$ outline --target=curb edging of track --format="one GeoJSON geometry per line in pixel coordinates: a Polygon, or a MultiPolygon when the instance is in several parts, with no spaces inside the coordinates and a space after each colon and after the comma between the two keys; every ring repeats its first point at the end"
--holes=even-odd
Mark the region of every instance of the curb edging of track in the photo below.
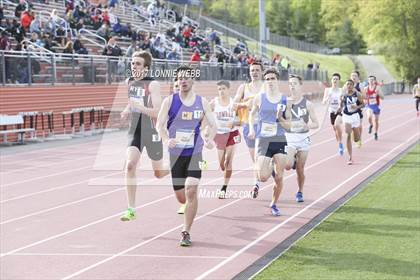
{"type": "Polygon", "coordinates": [[[361,182],[339,199],[316,216],[290,236],[276,246],[263,256],[232,278],[234,280],[252,279],[285,253],[298,241],[303,238],[313,230],[326,219],[363,190],[364,190],[371,181],[381,175],[391,167],[399,160],[413,149],[416,145],[420,144],[418,139],[398,154],[382,167],[361,182]]]}

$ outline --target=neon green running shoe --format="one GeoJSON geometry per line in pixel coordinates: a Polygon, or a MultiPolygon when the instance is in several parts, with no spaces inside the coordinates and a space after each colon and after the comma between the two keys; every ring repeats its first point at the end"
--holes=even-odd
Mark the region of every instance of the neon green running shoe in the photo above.
{"type": "Polygon", "coordinates": [[[128,208],[125,212],[120,218],[121,221],[130,221],[135,219],[136,218],[136,214],[134,209],[132,208],[128,208]]]}
{"type": "Polygon", "coordinates": [[[186,207],[186,203],[182,204],[181,205],[177,212],[179,214],[184,214],[185,212],[186,207]]]}

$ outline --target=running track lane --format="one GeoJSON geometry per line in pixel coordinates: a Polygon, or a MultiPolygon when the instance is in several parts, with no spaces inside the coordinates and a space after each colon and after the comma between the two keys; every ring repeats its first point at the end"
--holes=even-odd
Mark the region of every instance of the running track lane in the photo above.
{"type": "MultiPolygon", "coordinates": [[[[296,230],[336,199],[334,195],[340,196],[340,192],[352,187],[390,158],[408,143],[403,142],[418,131],[418,122],[402,116],[398,123],[383,124],[382,129],[384,133],[388,130],[377,144],[369,139],[361,151],[355,149],[356,166],[345,166],[345,160],[335,156],[335,145],[334,140],[313,149],[308,163],[306,201],[303,205],[298,205],[292,200],[296,187],[294,174],[287,173],[286,185],[281,201],[280,206],[284,216],[277,218],[269,216],[267,207],[270,197],[269,184],[261,193],[259,200],[229,200],[201,199],[199,213],[200,219],[194,224],[192,236],[196,246],[187,249],[178,247],[180,217],[175,215],[176,203],[171,199],[141,210],[142,215],[136,222],[123,225],[114,218],[104,223],[82,231],[75,232],[61,238],[52,240],[2,258],[2,278],[12,279],[29,277],[46,278],[61,278],[67,276],[74,276],[81,279],[92,278],[98,279],[133,278],[156,278],[158,269],[161,277],[190,279],[202,275],[211,278],[230,278],[296,230]],[[341,186],[335,192],[317,202],[318,197],[337,186],[341,186]],[[179,271],[180,260],[184,265],[188,259],[190,271],[179,271]],[[270,235],[266,233],[282,221],[281,232],[275,231],[270,235]],[[331,169],[331,177],[327,178],[320,172],[331,169]],[[249,248],[243,247],[258,239],[262,239],[249,248]],[[350,172],[334,172],[346,169],[350,172]],[[25,264],[25,273],[20,269],[25,264]],[[392,127],[398,127],[393,132],[392,127]],[[353,173],[354,177],[348,180],[353,173]]],[[[103,204],[111,208],[121,209],[121,196],[112,200],[100,201],[83,207],[85,216],[91,216],[107,208],[103,204]]],[[[49,215],[41,226],[53,231],[53,227],[58,226],[59,220],[48,224],[49,215]]],[[[64,220],[74,218],[70,213],[64,220]]],[[[15,225],[16,234],[20,227],[15,225]]],[[[241,161],[241,167],[247,167],[241,161]]],[[[2,238],[2,242],[11,240],[2,238]]],[[[32,206],[26,202],[25,206],[32,206]]],[[[56,216],[63,215],[57,212],[56,216]]],[[[387,116],[384,111],[383,117],[387,116]]]]}

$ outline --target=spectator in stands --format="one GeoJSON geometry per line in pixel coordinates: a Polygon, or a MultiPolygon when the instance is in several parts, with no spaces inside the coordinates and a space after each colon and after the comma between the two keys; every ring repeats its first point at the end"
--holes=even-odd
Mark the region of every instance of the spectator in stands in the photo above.
{"type": "Polygon", "coordinates": [[[139,50],[139,48],[137,44],[137,41],[136,40],[132,40],[131,43],[126,52],[126,57],[131,58],[133,53],[134,53],[134,52],[139,50]]]}
{"type": "Polygon", "coordinates": [[[38,34],[34,32],[35,33],[31,33],[31,37],[30,41],[36,45],[40,47],[43,47],[43,43],[39,37],[39,35],[38,34]]]}
{"type": "Polygon", "coordinates": [[[127,25],[122,25],[121,28],[121,36],[128,37],[130,37],[131,38],[133,33],[132,28],[130,23],[125,24],[127,25]]]}
{"type": "Polygon", "coordinates": [[[113,8],[117,6],[118,4],[118,0],[109,0],[108,5],[110,8],[113,8]]]}
{"type": "Polygon", "coordinates": [[[97,34],[102,37],[106,40],[108,41],[110,38],[110,33],[111,33],[109,28],[109,24],[105,23],[103,23],[101,27],[97,30],[97,34]]]}
{"type": "Polygon", "coordinates": [[[176,48],[174,48],[171,50],[172,51],[168,53],[167,58],[169,60],[180,60],[180,56],[177,51],[176,48]]]}
{"type": "Polygon", "coordinates": [[[281,59],[280,54],[275,54],[277,55],[273,56],[272,61],[272,65],[277,68],[279,66],[281,59]]]}
{"type": "Polygon", "coordinates": [[[29,30],[30,25],[34,17],[33,14],[33,12],[28,11],[24,11],[21,16],[21,24],[22,26],[26,31],[29,30]]]}
{"type": "Polygon", "coordinates": [[[21,17],[22,12],[24,12],[24,11],[29,9],[29,7],[28,3],[24,0],[19,0],[19,4],[16,6],[15,11],[15,17],[20,19],[21,17]]]}
{"type": "Polygon", "coordinates": [[[117,17],[113,14],[107,10],[106,10],[108,15],[109,21],[110,26],[112,27],[113,25],[118,23],[119,22],[118,17],[117,17]]]}
{"type": "Polygon", "coordinates": [[[224,53],[223,52],[219,52],[215,55],[217,55],[217,63],[218,61],[220,75],[220,79],[223,79],[224,75],[224,64],[227,58],[226,57],[224,53]]]}
{"type": "Polygon", "coordinates": [[[36,16],[32,21],[30,25],[29,32],[32,33],[37,33],[39,36],[41,33],[41,25],[39,17],[40,16],[36,16]]]}
{"type": "Polygon", "coordinates": [[[11,28],[11,33],[15,39],[19,42],[20,42],[23,40],[26,33],[24,29],[20,23],[15,19],[13,19],[12,30],[11,28]]]}
{"type": "Polygon", "coordinates": [[[215,53],[214,53],[210,56],[209,61],[210,65],[213,66],[217,66],[218,62],[217,58],[217,54],[215,53]]]}
{"type": "Polygon", "coordinates": [[[88,51],[84,46],[81,39],[81,35],[79,34],[78,34],[75,41],[74,40],[73,46],[74,52],[78,54],[88,54],[88,51]]]}
{"type": "Polygon", "coordinates": [[[0,44],[0,50],[4,50],[6,51],[11,50],[12,44],[11,46],[11,42],[6,31],[2,31],[1,35],[0,44]]]}
{"type": "Polygon", "coordinates": [[[52,37],[50,34],[46,33],[44,33],[42,43],[43,41],[43,44],[44,48],[53,52],[55,52],[54,47],[57,47],[58,45],[57,43],[52,40],[53,35],[52,37]]]}
{"type": "Polygon", "coordinates": [[[212,51],[214,48],[217,36],[217,34],[215,30],[211,29],[210,29],[208,37],[211,47],[212,51]]]}
{"type": "Polygon", "coordinates": [[[73,10],[74,8],[74,4],[73,0],[65,0],[65,6],[66,10],[65,12],[66,14],[69,10],[73,10]]]}
{"type": "Polygon", "coordinates": [[[71,9],[70,8],[66,14],[66,18],[65,18],[66,20],[69,24],[72,29],[76,29],[75,28],[77,22],[73,15],[73,10],[71,9]]]}
{"type": "Polygon", "coordinates": [[[66,45],[63,50],[63,53],[68,54],[72,54],[74,53],[73,44],[71,41],[68,41],[66,45]]]}
{"type": "Polygon", "coordinates": [[[147,32],[141,31],[139,30],[137,34],[138,39],[137,37],[137,39],[140,41],[143,41],[147,38],[145,37],[149,37],[150,39],[151,35],[149,33],[149,35],[145,33],[147,32]]]}
{"type": "Polygon", "coordinates": [[[56,9],[53,9],[50,14],[50,16],[52,20],[55,24],[58,23],[58,17],[56,9]]]}
{"type": "Polygon", "coordinates": [[[2,24],[4,17],[4,13],[3,6],[0,6],[0,26],[2,26],[2,24]]]}
{"type": "Polygon", "coordinates": [[[71,40],[71,35],[70,35],[66,37],[57,37],[55,38],[57,42],[58,42],[61,48],[66,48],[64,47],[68,44],[66,43],[73,40],[71,40]]]}
{"type": "Polygon", "coordinates": [[[161,59],[165,59],[166,57],[166,51],[163,43],[161,41],[158,46],[157,46],[155,50],[156,50],[156,58],[161,59]]]}
{"type": "Polygon", "coordinates": [[[82,17],[81,13],[80,8],[79,6],[76,6],[72,14],[72,16],[75,22],[78,22],[82,17]]]}
{"type": "Polygon", "coordinates": [[[77,29],[77,33],[78,33],[80,29],[84,28],[84,19],[82,18],[80,18],[75,27],[76,31],[77,29]]]}
{"type": "Polygon", "coordinates": [[[198,50],[195,50],[191,57],[190,62],[194,63],[196,62],[200,62],[200,54],[198,50]]]}
{"type": "Polygon", "coordinates": [[[110,60],[110,72],[109,70],[111,82],[113,80],[114,76],[117,72],[118,68],[118,57],[122,56],[123,54],[121,48],[117,45],[115,37],[111,37],[108,42],[102,54],[111,57],[110,60]]]}
{"type": "Polygon", "coordinates": [[[12,32],[13,25],[9,19],[5,19],[4,25],[3,26],[8,33],[11,34],[12,32]]]}
{"type": "Polygon", "coordinates": [[[158,43],[162,43],[165,44],[166,42],[166,35],[163,33],[159,31],[156,35],[156,37],[155,35],[156,39],[160,38],[159,39],[160,42],[158,43]]]}
{"type": "Polygon", "coordinates": [[[110,26],[112,26],[110,20],[110,18],[109,13],[107,9],[105,9],[102,14],[101,17],[102,17],[102,21],[103,23],[107,23],[110,26]]]}
{"type": "Polygon", "coordinates": [[[92,9],[90,13],[90,20],[92,24],[94,29],[96,30],[100,28],[103,25],[101,13],[99,9],[93,8],[92,9]]]}
{"type": "Polygon", "coordinates": [[[122,56],[122,52],[121,48],[117,45],[115,37],[111,37],[109,40],[107,45],[106,45],[104,50],[102,54],[108,56],[113,56],[115,57],[122,56]]]}
{"type": "Polygon", "coordinates": [[[148,36],[146,36],[144,40],[140,40],[139,43],[139,48],[145,51],[150,51],[151,47],[150,37],[148,36]]]}
{"type": "Polygon", "coordinates": [[[112,32],[115,34],[113,35],[117,34],[121,34],[122,30],[121,29],[121,24],[119,20],[118,19],[116,23],[112,25],[112,32]]]}
{"type": "Polygon", "coordinates": [[[56,32],[54,20],[53,21],[52,17],[49,17],[47,23],[46,23],[44,28],[44,32],[50,35],[51,36],[55,36],[55,30],[56,32]]]}
{"type": "MultiPolygon", "coordinates": [[[[256,60],[255,57],[254,57],[250,55],[249,55],[247,59],[246,60],[246,64],[249,65],[253,64],[256,60]]],[[[245,64],[244,66],[246,66],[245,64]]]]}
{"type": "Polygon", "coordinates": [[[158,15],[160,19],[161,19],[165,18],[166,10],[166,8],[164,4],[160,4],[162,5],[158,5],[158,15]]]}
{"type": "Polygon", "coordinates": [[[185,26],[182,32],[182,34],[184,41],[184,47],[188,47],[189,45],[190,39],[192,35],[192,27],[188,25],[186,26],[185,26]]]}
{"type": "Polygon", "coordinates": [[[166,36],[171,39],[173,39],[176,35],[176,31],[175,27],[173,27],[166,30],[166,36]]]}
{"type": "MultiPolygon", "coordinates": [[[[10,57],[6,58],[6,77],[7,83],[17,83],[18,75],[18,66],[21,62],[22,58],[20,57],[10,57]]],[[[22,51],[22,45],[18,42],[13,50],[16,51],[22,51]]]]}
{"type": "Polygon", "coordinates": [[[152,27],[156,25],[156,23],[157,19],[156,19],[158,14],[158,10],[156,6],[156,4],[154,1],[150,3],[147,8],[147,12],[149,20],[150,26],[152,27]]]}
{"type": "Polygon", "coordinates": [[[221,40],[219,36],[217,36],[215,42],[216,45],[221,45],[221,40]]]}

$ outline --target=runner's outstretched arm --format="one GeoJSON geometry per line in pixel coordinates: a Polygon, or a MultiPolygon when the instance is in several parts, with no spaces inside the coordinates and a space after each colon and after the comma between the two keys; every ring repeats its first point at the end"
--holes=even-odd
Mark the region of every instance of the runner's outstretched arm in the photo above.
{"type": "Polygon", "coordinates": [[[169,139],[169,134],[167,128],[168,115],[169,109],[169,105],[172,100],[172,96],[167,96],[169,97],[165,98],[163,102],[160,110],[158,115],[156,128],[163,142],[167,142],[169,139]]]}

